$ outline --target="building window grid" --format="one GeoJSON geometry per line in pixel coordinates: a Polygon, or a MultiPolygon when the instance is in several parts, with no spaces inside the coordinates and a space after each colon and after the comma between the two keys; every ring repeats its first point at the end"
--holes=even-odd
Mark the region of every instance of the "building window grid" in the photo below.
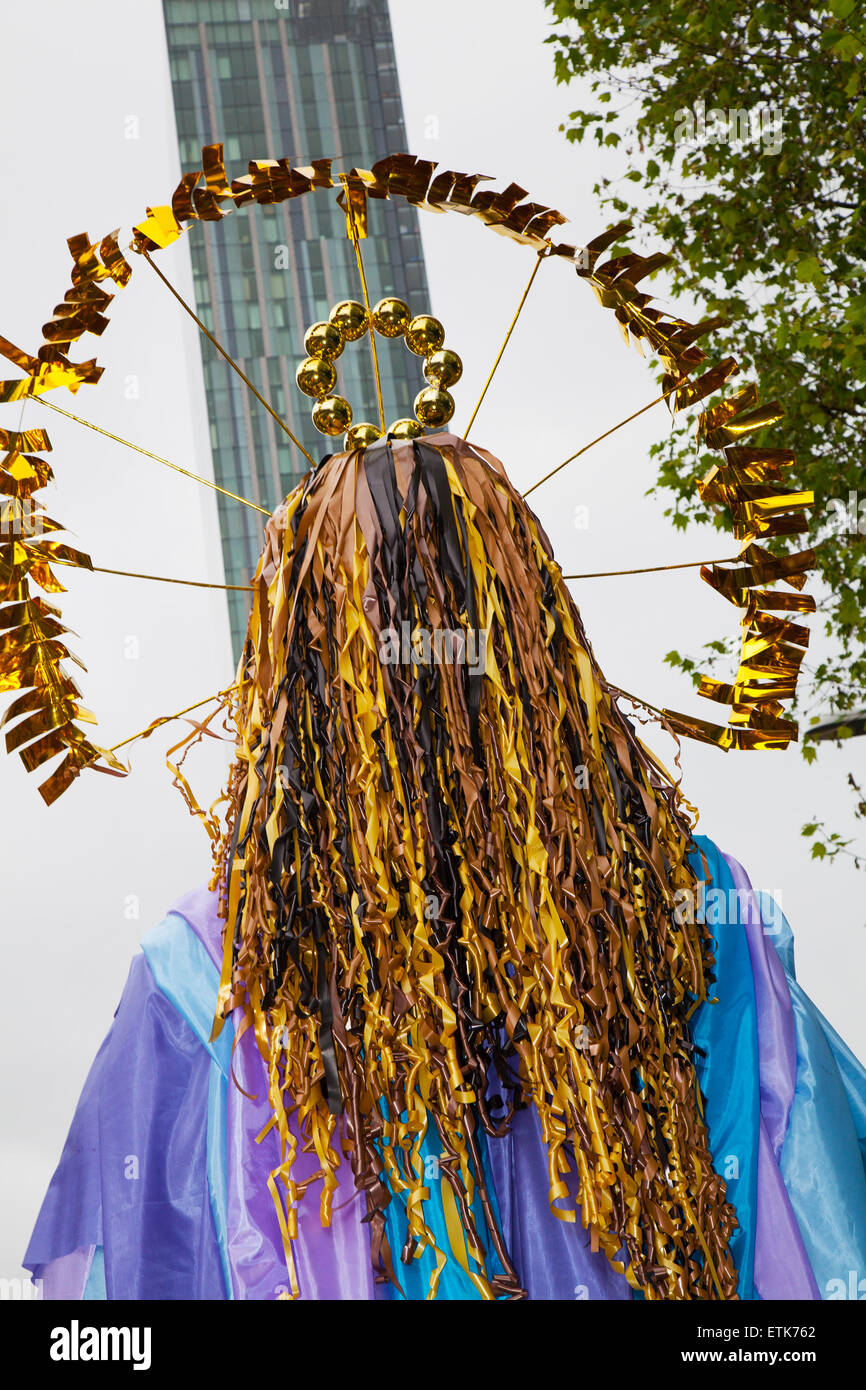
{"type": "MultiPolygon", "coordinates": [[[[265,42],[265,92],[260,90],[253,52],[245,53],[240,64],[226,48],[234,33],[214,22],[207,31],[211,58],[228,57],[232,77],[215,75],[211,83],[228,159],[249,156],[264,146],[263,103],[269,100],[275,138],[293,161],[303,162],[326,151],[368,166],[386,152],[385,130],[394,148],[403,146],[395,71],[387,42],[375,54],[365,53],[341,43],[330,47],[340,139],[332,127],[332,111],[325,87],[321,41],[307,45],[290,31],[291,20],[279,17],[287,32],[299,128],[293,132],[281,42],[265,42]],[[366,107],[367,135],[362,129],[358,113],[366,107]]],[[[285,237],[285,224],[252,210],[230,230],[226,223],[210,241],[226,349],[242,356],[253,380],[269,382],[270,398],[280,413],[285,407],[280,357],[286,357],[290,382],[302,351],[291,306],[295,277],[290,271],[272,272],[274,245],[285,237]],[[265,296],[275,355],[264,359],[253,252],[255,236],[270,292],[265,296]]],[[[288,491],[306,466],[282,435],[272,443],[271,432],[256,403],[250,402],[254,459],[250,459],[240,384],[211,348],[204,377],[218,480],[243,495],[250,495],[254,468],[261,497],[271,503],[275,472],[288,491]]],[[[332,248],[330,264],[334,295],[358,297],[355,268],[343,238],[343,212],[323,198],[306,204],[312,239],[307,242],[304,210],[295,201],[288,204],[293,257],[305,324],[328,309],[319,237],[327,237],[332,248]]],[[[393,206],[385,205],[383,223],[364,248],[372,292],[427,293],[415,212],[395,218],[393,206]]],[[[204,140],[212,138],[197,27],[168,25],[181,157],[194,167],[204,140]],[[179,58],[186,56],[195,78],[185,80],[179,58]]],[[[228,582],[247,582],[259,551],[261,529],[256,518],[235,503],[220,508],[228,582]]],[[[369,354],[352,350],[340,364],[340,382],[360,418],[376,418],[373,376],[369,354]]],[[[414,383],[398,358],[387,350],[382,355],[383,394],[389,420],[410,410],[414,383]]],[[[334,446],[312,428],[308,403],[293,399],[294,428],[315,459],[334,446]]],[[[197,301],[202,310],[212,309],[205,243],[190,239],[197,301]]],[[[243,595],[229,594],[233,632],[238,642],[246,626],[247,605],[243,595]]],[[[213,15],[212,9],[192,0],[184,8],[186,16],[213,15]]],[[[178,0],[164,0],[168,14],[178,13],[178,0]]],[[[387,16],[380,19],[387,39],[387,16]]]]}

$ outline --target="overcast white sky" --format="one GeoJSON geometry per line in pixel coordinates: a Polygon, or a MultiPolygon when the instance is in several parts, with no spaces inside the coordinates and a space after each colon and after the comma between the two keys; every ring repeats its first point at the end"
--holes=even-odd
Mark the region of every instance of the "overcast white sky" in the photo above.
{"type": "MultiPolygon", "coordinates": [[[[6,965],[3,1020],[0,1277],[15,1274],[86,1073],[108,1027],[140,935],[209,872],[208,841],[188,815],[163,766],[175,726],[132,750],[133,774],[124,782],[87,774],[50,810],[16,757],[0,759],[0,921],[6,965]]],[[[160,1],[44,0],[37,6],[3,6],[0,19],[6,119],[0,143],[0,333],[29,351],[69,282],[66,237],[86,229],[93,237],[140,220],[148,203],[168,202],[179,175],[160,1]],[[137,117],[139,137],[128,140],[129,116],[137,117]]],[[[595,149],[568,145],[557,129],[579,94],[555,88],[541,0],[438,0],[434,18],[415,0],[391,0],[410,151],[448,167],[516,181],[573,219],[563,238],[584,243],[606,225],[590,191],[603,166],[595,149]]],[[[804,767],[798,752],[728,755],[688,743],[683,749],[684,790],[701,811],[700,829],[743,862],[756,886],[779,893],[796,935],[799,979],[860,1056],[866,1055],[864,880],[848,866],[822,867],[805,857],[802,821],[822,815],[844,830],[850,823],[844,777],[853,755],[826,749],[818,771],[804,767]]],[[[471,436],[502,458],[520,488],[657,394],[649,369],[566,264],[545,264],[471,436]]],[[[63,610],[88,669],[82,688],[100,719],[99,741],[107,745],[230,682],[233,674],[224,602],[217,594],[70,572],[63,610]]],[[[196,578],[223,578],[215,509],[206,491],[29,402],[23,426],[49,428],[57,483],[49,505],[99,565],[196,578]]],[[[138,264],[130,287],[118,293],[98,355],[107,368],[101,384],[57,402],[202,474],[210,470],[198,342],[164,289],[138,264]]],[[[715,533],[675,533],[663,515],[664,502],[643,496],[653,477],[647,449],[667,424],[660,407],[615,435],[532,497],[567,574],[722,556],[731,544],[715,533]]],[[[652,702],[713,718],[713,708],[662,662],[670,648],[689,649],[736,629],[736,611],[688,572],[574,584],[595,653],[610,680],[652,702]]],[[[466,363],[454,426],[463,429],[532,267],[532,254],[460,216],[422,216],[432,307],[466,363]]],[[[225,754],[213,744],[194,763],[194,784],[208,803],[220,790],[225,754]]],[[[183,292],[192,295],[188,253],[182,243],[161,262],[183,292]]],[[[0,407],[0,426],[16,429],[21,409],[0,407]]],[[[644,735],[671,766],[671,740],[644,735]]],[[[254,151],[306,160],[331,151],[254,151]]]]}

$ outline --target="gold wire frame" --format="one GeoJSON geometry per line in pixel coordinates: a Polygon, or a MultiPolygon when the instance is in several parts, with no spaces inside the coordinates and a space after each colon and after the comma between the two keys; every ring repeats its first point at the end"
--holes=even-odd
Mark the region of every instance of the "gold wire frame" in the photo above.
{"type": "MultiPolygon", "coordinates": [[[[500,192],[478,187],[489,177],[446,170],[407,154],[390,155],[372,167],[333,174],[331,159],[293,168],[287,159],[250,160],[247,174],[229,180],[220,143],[203,147],[202,168],[184,174],[168,205],[149,207],[128,248],[150,261],[198,221],[216,222],[252,203],[270,205],[323,189],[336,189],[362,274],[361,240],[368,236],[368,199],[401,198],[425,211],[456,211],[535,251],[539,259],[473,415],[475,419],[543,258],[568,262],[618,320],[626,341],[657,355],[664,367],[662,394],[673,414],[720,391],[738,367],[730,358],[694,377],[707,358],[697,342],[721,323],[711,318],[692,325],[653,306],[637,285],[671,259],[661,252],[647,257],[626,251],[604,262],[601,257],[631,228],[619,222],[583,247],[553,241],[550,233],[567,219],[548,205],[526,200],[526,190],[513,183],[500,192]]],[[[797,734],[797,725],[781,717],[782,701],[793,699],[809,631],[777,613],[814,611],[814,600],[801,592],[815,552],[776,556],[758,544],[760,539],[792,535],[809,529],[804,514],[814,495],[787,489],[782,472],[795,462],[788,450],[752,447],[746,437],[776,422],[784,412],[778,402],[760,407],[755,386],[748,386],[702,411],[697,436],[724,459],[696,487],[710,510],[729,510],[740,547],[737,569],[702,566],[702,577],[744,612],[742,656],[734,684],[701,678],[700,695],[731,707],[728,725],[718,725],[666,710],[664,716],[676,732],[725,748],[784,748],[797,734]],[[759,587],[779,580],[796,590],[793,594],[759,587]]],[[[65,758],[39,789],[48,805],[67,789],[85,766],[123,776],[128,771],[113,754],[87,739],[79,723],[94,721],[61,663],[71,657],[59,610],[31,592],[31,581],[50,595],[64,591],[51,568],[53,562],[94,570],[90,557],[45,535],[65,528],[32,506],[32,496],[53,479],[51,467],[42,456],[52,448],[44,430],[0,431],[0,494],[27,505],[28,521],[11,540],[0,542],[0,693],[19,692],[0,722],[19,721],[6,734],[7,752],[18,751],[29,772],[63,752],[65,758]]],[[[93,243],[85,233],[68,239],[73,265],[70,287],[42,331],[44,339],[34,355],[0,337],[0,353],[24,374],[0,383],[0,404],[36,397],[65,385],[73,394],[103,373],[95,359],[73,363],[68,350],[85,334],[101,335],[109,324],[105,313],[114,297],[103,285],[124,288],[133,273],[113,231],[93,243]]],[[[596,439],[540,479],[530,492],[595,443],[596,439]]]]}

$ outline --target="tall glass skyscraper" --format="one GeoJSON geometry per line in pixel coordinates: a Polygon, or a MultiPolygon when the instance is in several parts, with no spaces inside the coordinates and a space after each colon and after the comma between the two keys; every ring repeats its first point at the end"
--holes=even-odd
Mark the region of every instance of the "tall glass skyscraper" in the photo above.
{"type": "MultiPolygon", "coordinates": [[[[248,160],[286,157],[299,166],[321,157],[334,157],[334,170],[367,167],[386,154],[405,150],[406,142],[387,0],[163,0],[181,163],[185,170],[199,168],[201,145],[222,141],[229,178],[246,173],[248,160]]],[[[189,232],[198,314],[316,460],[342,443],[319,435],[309,418],[312,402],[298,392],[294,378],[306,329],[342,298],[361,298],[356,263],[335,191],[320,190],[273,207],[247,206],[219,224],[197,223],[189,232]]],[[[220,484],[269,508],[277,505],[309,465],[211,345],[201,338],[215,475],[220,484]]],[[[431,310],[415,208],[371,199],[369,240],[362,244],[371,301],[390,293],[406,299],[415,313],[431,310]]],[[[260,550],[262,517],[223,497],[218,498],[227,583],[247,584],[260,550]]],[[[352,402],[356,420],[379,418],[369,350],[361,343],[347,348],[339,362],[339,391],[352,402]]],[[[379,353],[386,421],[411,415],[418,370],[405,371],[405,347],[384,344],[379,353]]],[[[233,641],[239,652],[250,606],[243,594],[229,593],[233,641]]]]}

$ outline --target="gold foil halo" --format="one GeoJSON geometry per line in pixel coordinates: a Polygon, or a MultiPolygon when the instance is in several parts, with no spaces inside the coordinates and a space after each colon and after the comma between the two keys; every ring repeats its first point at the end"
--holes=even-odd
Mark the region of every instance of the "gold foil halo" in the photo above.
{"type": "MultiPolygon", "coordinates": [[[[69,661],[86,670],[67,645],[68,631],[62,623],[60,610],[37,595],[33,586],[52,596],[65,591],[53,568],[56,564],[92,570],[90,556],[55,538],[64,526],[48,516],[36,494],[53,480],[53,469],[41,455],[52,451],[48,434],[40,428],[21,432],[0,430],[0,693],[17,693],[0,720],[7,753],[17,751],[28,772],[34,772],[58,756],[62,759],[38,789],[47,805],[53,803],[88,765],[113,775],[126,775],[127,770],[112,753],[88,739],[80,725],[96,723],[93,714],[82,705],[80,691],[63,664],[69,661]]],[[[69,347],[85,333],[101,334],[109,324],[105,312],[114,297],[100,286],[108,278],[123,288],[132,272],[117,245],[117,231],[92,244],[84,233],[67,241],[73,261],[72,285],[43,328],[43,344],[33,356],[0,336],[0,354],[26,374],[22,378],[0,382],[0,402],[19,401],[65,385],[74,394],[82,384],[97,383],[103,370],[92,360],[77,364],[68,357],[69,347]]]]}
{"type": "Polygon", "coordinates": [[[760,448],[746,442],[748,435],[776,423],[783,413],[778,401],[760,407],[754,386],[749,385],[700,414],[696,435],[709,447],[720,450],[724,463],[713,467],[697,487],[701,498],[712,510],[726,509],[732,520],[735,537],[742,543],[738,558],[746,563],[733,568],[716,565],[701,567],[701,577],[734,605],[743,609],[741,654],[738,672],[733,685],[702,675],[698,694],[731,708],[728,726],[716,725],[685,715],[664,711],[676,731],[723,749],[784,749],[798,736],[798,723],[783,717],[783,701],[794,700],[800,666],[809,642],[810,630],[787,615],[815,612],[815,598],[802,592],[807,571],[815,562],[812,548],[782,556],[774,555],[757,542],[765,539],[801,533],[809,528],[804,511],[815,502],[813,492],[792,489],[784,480],[784,471],[794,466],[794,455],[783,448],[760,448]],[[795,592],[765,587],[780,580],[795,592]]]}
{"type": "Polygon", "coordinates": [[[311,415],[315,426],[325,436],[344,434],[344,450],[367,447],[382,437],[382,429],[366,421],[352,427],[353,409],[344,397],[332,394],[336,381],[335,363],[342,353],[346,342],[357,341],[373,331],[390,340],[403,338],[409,351],[423,359],[423,374],[428,383],[414,399],[414,420],[402,419],[392,423],[387,433],[401,439],[416,437],[423,432],[423,427],[441,428],[451,420],[456,405],[446,387],[460,379],[463,369],[462,360],[453,350],[445,348],[445,330],[440,320],[429,314],[412,315],[408,303],[394,296],[386,296],[369,311],[359,301],[345,300],[331,308],[328,320],[313,324],[305,333],[304,348],[308,355],[297,367],[296,382],[300,389],[315,400],[311,415]]]}
{"type": "MultiPolygon", "coordinates": [[[[730,359],[693,381],[691,375],[707,358],[696,342],[721,324],[716,317],[692,325],[650,305],[650,296],[638,291],[639,282],[670,259],[659,252],[646,258],[628,251],[600,264],[603,253],[631,229],[623,221],[583,246],[552,242],[550,232],[567,219],[548,205],[525,200],[527,191],[512,182],[502,192],[479,187],[489,176],[437,170],[437,164],[403,153],[386,156],[369,170],[354,168],[334,181],[330,158],[293,168],[287,159],[250,160],[247,174],[230,180],[225,169],[221,142],[202,147],[202,169],[185,172],[168,205],[155,205],[134,229],[131,250],[155,252],[175,242],[194,221],[215,221],[250,203],[271,204],[343,184],[337,198],[362,238],[367,236],[367,200],[397,197],[428,211],[453,211],[476,218],[499,234],[572,263],[604,307],[612,309],[627,341],[656,353],[667,369],[673,412],[708,397],[738,369],[730,359]]],[[[777,704],[795,695],[802,628],[770,616],[775,611],[813,612],[815,603],[792,582],[813,564],[811,550],[779,558],[761,550],[750,537],[787,535],[807,528],[804,513],[812,494],[788,492],[779,480],[784,460],[750,459],[728,453],[737,434],[749,431],[751,412],[728,399],[704,412],[703,421],[721,409],[727,424],[708,423],[707,444],[722,451],[725,462],[704,480],[705,498],[713,508],[736,503],[743,547],[744,568],[702,575],[744,611],[742,661],[734,686],[703,678],[699,694],[731,706],[729,725],[714,725],[687,715],[665,712],[679,733],[725,748],[785,747],[796,734],[796,725],[779,719],[777,704]],[[756,587],[779,579],[799,590],[793,594],[756,587]],[[729,440],[717,432],[734,428],[729,440]]],[[[48,737],[68,756],[40,790],[47,801],[54,801],[86,765],[123,774],[127,769],[86,739],[73,720],[84,720],[75,686],[62,670],[59,634],[52,637],[22,609],[14,624],[4,605],[32,601],[31,579],[43,588],[39,575],[49,578],[48,592],[63,592],[47,564],[48,542],[11,540],[0,532],[0,620],[5,619],[0,691],[27,690],[28,708],[18,698],[3,719],[21,718],[19,744],[7,734],[7,748],[20,745],[33,741],[35,766],[48,758],[48,737]],[[23,714],[41,715],[51,733],[34,737],[23,714]]],[[[43,344],[31,355],[0,336],[0,353],[24,374],[0,383],[0,404],[39,395],[63,385],[75,393],[82,384],[95,384],[103,372],[94,359],[73,363],[67,351],[86,331],[99,336],[108,325],[105,310],[113,297],[99,286],[108,277],[121,287],[128,283],[133,269],[119,249],[117,229],[92,243],[86,233],[68,239],[74,263],[70,288],[43,328],[43,344]]],[[[2,431],[8,455],[0,461],[0,493],[20,499],[43,487],[52,473],[31,442],[38,435],[50,450],[45,432],[2,431]]],[[[412,438],[418,421],[401,420],[391,427],[393,437],[412,438]]],[[[86,557],[70,549],[64,563],[87,566],[86,557]]],[[[431,386],[448,384],[424,371],[431,386]]]]}
{"type": "MultiPolygon", "coordinates": [[[[657,355],[666,368],[665,391],[680,383],[669,399],[673,414],[714,394],[738,369],[730,358],[691,381],[692,375],[708,358],[697,342],[722,324],[717,316],[692,324],[651,305],[651,297],[638,289],[640,282],[671,259],[662,252],[645,257],[627,250],[605,262],[604,253],[632,229],[627,221],[616,224],[583,246],[551,241],[550,231],[567,220],[547,204],[526,201],[526,190],[513,182],[500,192],[478,187],[490,181],[487,175],[440,171],[435,163],[400,152],[377,162],[370,170],[356,168],[338,176],[340,202],[361,238],[368,234],[367,199],[403,198],[412,205],[434,211],[454,211],[477,218],[500,235],[573,263],[578,277],[587,281],[603,307],[613,310],[627,342],[657,355]]],[[[720,590],[743,610],[743,656],[734,686],[703,678],[699,694],[731,706],[730,723],[722,726],[665,710],[678,733],[725,748],[749,749],[786,746],[798,733],[793,722],[780,720],[778,704],[795,696],[797,672],[805,643],[792,640],[803,633],[768,615],[778,611],[815,611],[811,597],[755,587],[803,574],[813,561],[812,551],[768,559],[750,536],[784,535],[806,529],[805,511],[812,494],[788,492],[768,459],[747,462],[727,455],[728,440],[721,441],[710,423],[708,445],[722,450],[726,463],[704,480],[704,497],[714,509],[733,501],[739,509],[737,527],[754,526],[754,533],[742,530],[744,569],[712,574],[720,590]],[[749,494],[755,487],[762,489],[760,498],[749,494]],[[795,567],[785,573],[778,565],[795,567]],[[764,481],[755,481],[756,468],[764,481]]],[[[222,145],[204,147],[201,170],[184,176],[169,208],[148,209],[148,219],[136,228],[136,237],[153,250],[179,237],[185,220],[218,220],[227,210],[220,204],[275,203],[322,187],[335,188],[329,159],[295,170],[287,160],[250,161],[248,175],[228,181],[222,161],[222,145]]],[[[402,420],[389,431],[394,437],[411,438],[414,432],[413,421],[402,420]]],[[[716,410],[731,411],[724,401],[705,411],[702,421],[716,410]]],[[[750,427],[748,414],[738,422],[741,431],[750,427]]]]}

